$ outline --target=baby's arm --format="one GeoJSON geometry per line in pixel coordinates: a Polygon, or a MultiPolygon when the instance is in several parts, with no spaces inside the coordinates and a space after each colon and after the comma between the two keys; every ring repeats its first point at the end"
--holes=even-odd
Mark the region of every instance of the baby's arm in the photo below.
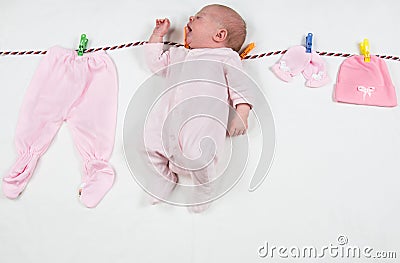
{"type": "Polygon", "coordinates": [[[245,103],[241,103],[236,105],[235,115],[232,119],[229,125],[229,135],[232,136],[244,135],[245,134],[248,127],[248,118],[250,109],[251,109],[249,104],[245,103]]]}
{"type": "Polygon", "coordinates": [[[145,45],[145,56],[146,62],[148,66],[152,72],[165,77],[167,73],[166,67],[169,65],[170,61],[169,52],[163,51],[163,38],[167,33],[169,29],[170,25],[170,21],[166,18],[162,19],[156,19],[156,25],[154,29],[152,34],[149,39],[148,44],[145,45]]]}
{"type": "Polygon", "coordinates": [[[232,117],[228,126],[228,134],[231,136],[236,136],[245,134],[248,127],[248,120],[249,112],[252,108],[254,99],[251,89],[254,85],[248,77],[246,77],[244,73],[240,73],[243,71],[242,63],[239,56],[235,53],[226,63],[231,66],[226,66],[225,70],[226,78],[229,89],[229,96],[232,102],[232,105],[235,109],[235,113],[232,117]]]}
{"type": "Polygon", "coordinates": [[[156,25],[151,36],[150,37],[148,43],[161,43],[163,42],[163,38],[167,33],[169,29],[170,25],[170,21],[166,18],[162,19],[156,19],[156,25]]]}

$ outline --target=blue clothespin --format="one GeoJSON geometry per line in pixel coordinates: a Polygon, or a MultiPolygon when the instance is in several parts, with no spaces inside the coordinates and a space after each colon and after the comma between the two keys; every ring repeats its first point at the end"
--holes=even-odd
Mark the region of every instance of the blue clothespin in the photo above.
{"type": "Polygon", "coordinates": [[[312,51],[311,52],[312,48],[312,39],[313,35],[312,33],[308,33],[307,37],[306,38],[306,53],[311,53],[312,51]]]}
{"type": "Polygon", "coordinates": [[[88,39],[87,39],[85,34],[82,34],[81,36],[80,43],[78,49],[78,56],[83,56],[84,50],[86,49],[88,41],[88,39]]]}

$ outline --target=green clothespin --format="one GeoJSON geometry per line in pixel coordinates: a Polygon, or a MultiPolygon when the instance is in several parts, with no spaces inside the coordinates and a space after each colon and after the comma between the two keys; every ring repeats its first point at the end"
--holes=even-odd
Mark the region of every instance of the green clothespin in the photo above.
{"type": "Polygon", "coordinates": [[[84,50],[85,50],[87,46],[88,40],[86,37],[86,34],[82,34],[80,40],[80,42],[78,50],[78,56],[83,56],[84,50]]]}

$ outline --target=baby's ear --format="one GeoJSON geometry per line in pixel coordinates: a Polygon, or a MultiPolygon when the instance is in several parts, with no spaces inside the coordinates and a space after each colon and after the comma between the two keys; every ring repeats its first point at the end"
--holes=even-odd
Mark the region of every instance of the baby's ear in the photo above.
{"type": "Polygon", "coordinates": [[[218,29],[218,30],[214,36],[214,38],[213,36],[214,41],[218,42],[222,42],[226,40],[227,39],[227,35],[228,33],[226,29],[218,29]]]}

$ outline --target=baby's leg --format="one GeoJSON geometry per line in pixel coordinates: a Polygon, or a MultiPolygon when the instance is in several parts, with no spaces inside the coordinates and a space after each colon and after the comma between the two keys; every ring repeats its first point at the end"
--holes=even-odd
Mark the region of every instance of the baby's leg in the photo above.
{"type": "Polygon", "coordinates": [[[157,151],[147,150],[151,173],[149,177],[147,188],[153,198],[151,202],[153,205],[158,203],[161,201],[167,201],[167,199],[172,192],[176,186],[178,182],[178,178],[176,174],[171,171],[168,166],[169,160],[163,155],[157,151]]]}
{"type": "Polygon", "coordinates": [[[213,197],[214,186],[212,181],[216,178],[216,165],[218,157],[222,151],[225,141],[226,127],[217,122],[212,118],[206,117],[197,117],[187,122],[181,130],[180,136],[180,140],[182,148],[182,153],[184,157],[181,166],[186,168],[186,170],[191,176],[193,184],[193,190],[189,199],[189,210],[193,212],[201,212],[207,209],[213,197]]]}
{"type": "Polygon", "coordinates": [[[212,181],[216,174],[214,160],[207,167],[200,170],[190,172],[193,183],[193,190],[191,203],[192,205],[188,207],[189,211],[196,213],[202,212],[208,208],[210,204],[212,198],[213,188],[212,181]]]}

